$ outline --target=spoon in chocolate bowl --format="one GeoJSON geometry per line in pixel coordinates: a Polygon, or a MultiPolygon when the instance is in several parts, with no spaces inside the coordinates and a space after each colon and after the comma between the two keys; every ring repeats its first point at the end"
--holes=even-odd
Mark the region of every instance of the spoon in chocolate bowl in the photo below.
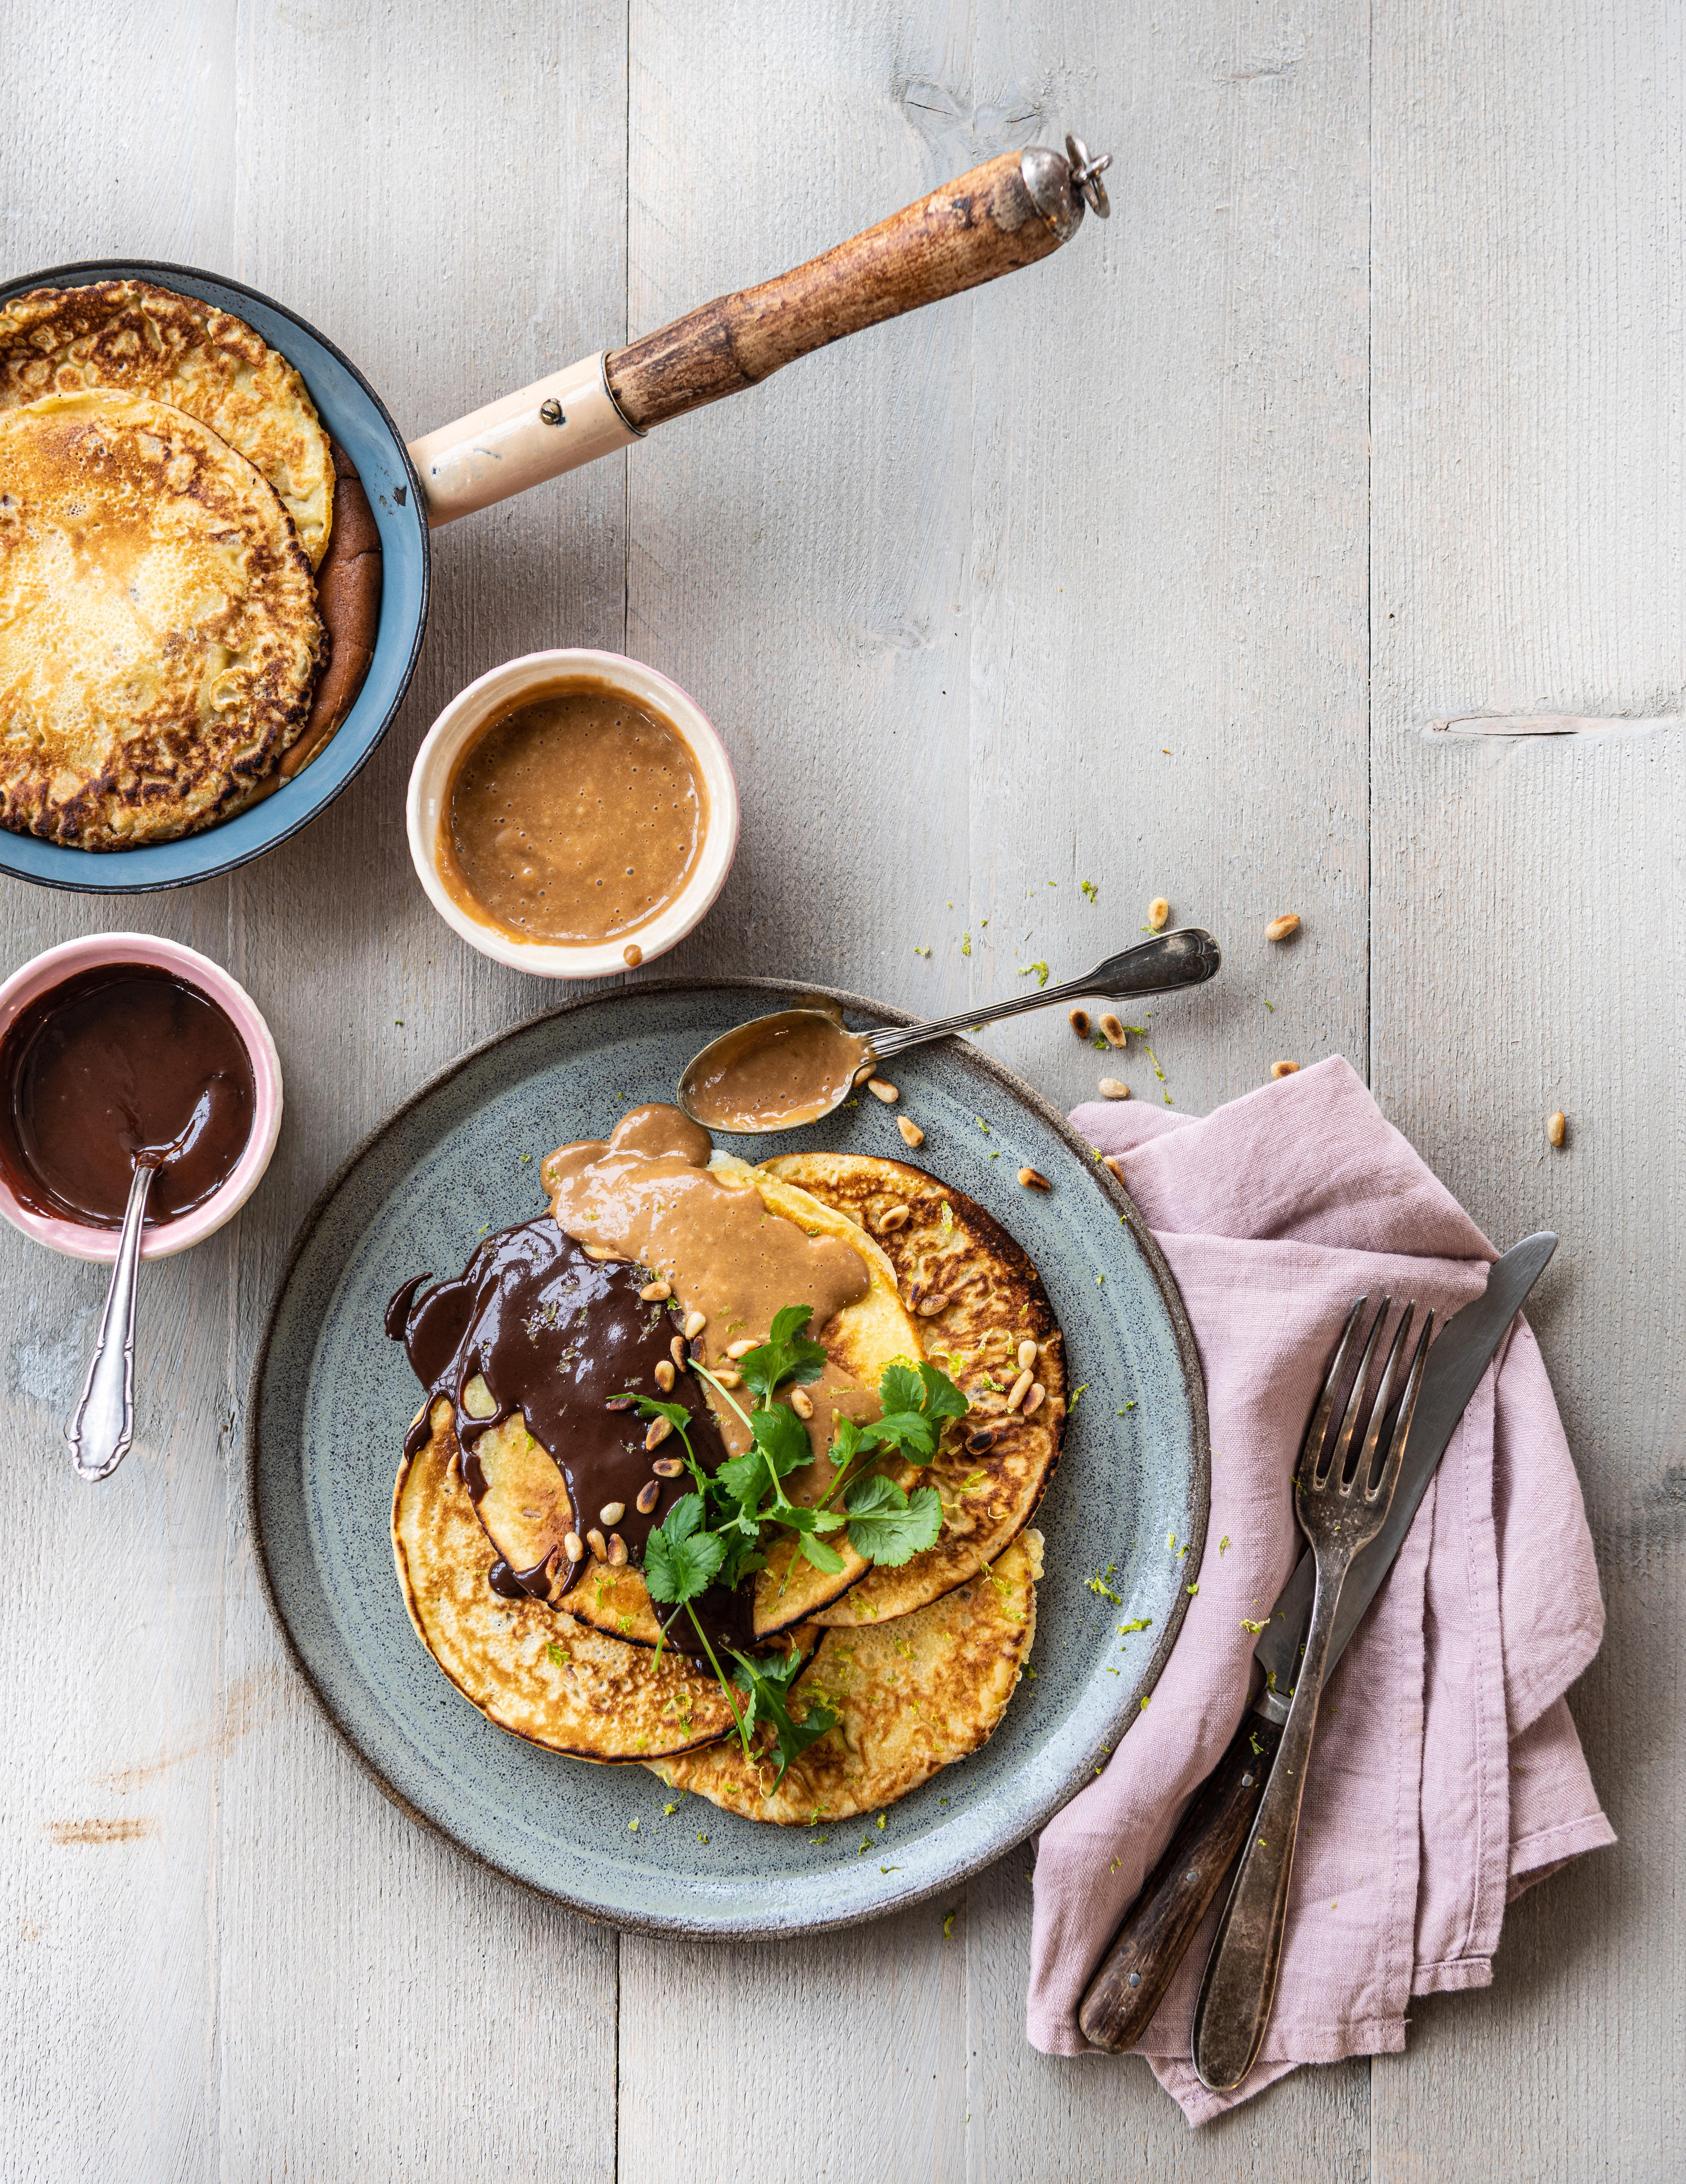
{"type": "Polygon", "coordinates": [[[852,1032],[823,1007],[790,1009],[752,1020],[718,1037],[694,1057],[681,1076],[676,1097],[684,1113],[705,1128],[737,1134],[764,1134],[807,1125],[832,1112],[886,1060],[916,1046],[1013,1017],[1085,997],[1131,1000],[1198,986],[1214,977],[1221,966],[1220,950],[1211,933],[1192,928],[1165,933],[1113,956],[1081,978],[932,1022],[868,1032],[852,1032]]]}

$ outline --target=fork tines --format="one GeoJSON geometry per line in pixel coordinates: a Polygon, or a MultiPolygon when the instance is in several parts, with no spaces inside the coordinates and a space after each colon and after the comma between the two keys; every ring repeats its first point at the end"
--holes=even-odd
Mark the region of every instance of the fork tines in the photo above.
{"type": "Polygon", "coordinates": [[[1326,1451],[1329,1426],[1368,1297],[1366,1294],[1354,1302],[1327,1372],[1303,1445],[1300,1476],[1304,1489],[1321,1488],[1334,1477],[1346,1493],[1361,1479],[1365,1500],[1374,1500],[1386,1489],[1391,1496],[1392,1480],[1403,1457],[1422,1380],[1435,1315],[1428,1310],[1399,1397],[1393,1396],[1399,1364],[1418,1306],[1407,1300],[1388,1351],[1356,1457],[1354,1452],[1371,1366],[1393,1300],[1384,1295],[1367,1329],[1338,1432],[1326,1451]]]}

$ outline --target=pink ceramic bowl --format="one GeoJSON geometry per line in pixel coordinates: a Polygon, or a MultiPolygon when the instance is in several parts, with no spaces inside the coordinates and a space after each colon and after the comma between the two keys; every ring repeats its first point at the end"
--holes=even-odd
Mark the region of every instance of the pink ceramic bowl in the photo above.
{"type": "MultiPolygon", "coordinates": [[[[148,934],[101,933],[61,944],[36,956],[0,985],[0,1044],[25,1006],[74,975],[109,966],[137,963],[171,971],[215,1000],[233,1022],[248,1051],[254,1079],[255,1105],[252,1133],[239,1162],[224,1185],[203,1205],[175,1221],[144,1233],[141,1256],[148,1261],[172,1256],[203,1240],[232,1217],[254,1191],[270,1162],[280,1128],[282,1104],[282,1077],[276,1050],[263,1017],[244,989],[215,962],[181,944],[148,934]]],[[[0,1173],[0,1215],[26,1235],[64,1256],[109,1263],[115,1258],[120,1234],[39,1214],[19,1201],[0,1173]]]]}

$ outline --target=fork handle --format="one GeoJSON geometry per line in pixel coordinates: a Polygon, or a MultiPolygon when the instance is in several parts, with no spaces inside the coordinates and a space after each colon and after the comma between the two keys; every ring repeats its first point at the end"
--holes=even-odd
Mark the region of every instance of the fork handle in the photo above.
{"type": "Polygon", "coordinates": [[[1085,2037],[1095,2047],[1117,2053],[1140,2042],[1202,1922],[1225,1883],[1244,1841],[1248,1841],[1281,1733],[1280,1724],[1250,1709],[1221,1760],[1197,1791],[1165,1852],[1129,1909],[1083,1997],[1078,2021],[1085,2037]]]}
{"type": "Polygon", "coordinates": [[[1203,1979],[1193,2020],[1192,2058],[1197,2075],[1210,2090],[1227,2092],[1240,2085],[1259,2053],[1270,2014],[1280,1966],[1287,1909],[1304,1788],[1346,1563],[1318,1567],[1312,1619],[1281,1743],[1203,1979]]]}

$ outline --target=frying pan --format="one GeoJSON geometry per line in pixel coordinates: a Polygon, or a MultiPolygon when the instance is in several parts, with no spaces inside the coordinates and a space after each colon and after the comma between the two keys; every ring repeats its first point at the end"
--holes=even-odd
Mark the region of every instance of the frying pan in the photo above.
{"type": "Polygon", "coordinates": [[[266,800],[200,835],[120,851],[88,852],[0,829],[0,872],[59,889],[108,894],[139,893],[194,883],[237,868],[298,832],[336,797],[366,763],[401,705],[420,654],[430,599],[429,530],[634,443],[658,424],[756,383],[795,359],[846,335],[1039,260],[1076,233],[1086,203],[1104,218],[1110,211],[1101,176],[1110,158],[1091,159],[1080,140],[1068,136],[1065,157],[1041,147],[1003,153],[807,264],[748,290],[721,297],[617,351],[599,353],[406,446],[387,409],[355,365],[299,315],[248,287],[189,266],[108,258],[58,266],[0,284],[0,304],[33,288],[133,277],[198,298],[247,321],[300,372],[327,430],[355,464],[374,514],[383,550],[383,592],[372,661],[352,711],[320,754],[266,800]]]}

